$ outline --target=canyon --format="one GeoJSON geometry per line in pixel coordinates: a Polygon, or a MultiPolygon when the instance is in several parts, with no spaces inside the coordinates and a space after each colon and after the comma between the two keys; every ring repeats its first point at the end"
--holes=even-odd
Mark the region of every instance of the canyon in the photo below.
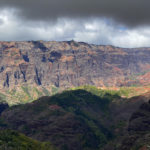
{"type": "Polygon", "coordinates": [[[53,86],[66,89],[71,87],[75,87],[83,85],[93,85],[97,87],[112,87],[129,86],[150,85],[150,48],[131,48],[133,49],[115,47],[106,45],[96,45],[73,41],[56,42],[54,41],[50,42],[38,41],[29,41],[27,42],[0,42],[0,89],[12,89],[23,85],[27,85],[40,86],[48,88],[53,86]]]}

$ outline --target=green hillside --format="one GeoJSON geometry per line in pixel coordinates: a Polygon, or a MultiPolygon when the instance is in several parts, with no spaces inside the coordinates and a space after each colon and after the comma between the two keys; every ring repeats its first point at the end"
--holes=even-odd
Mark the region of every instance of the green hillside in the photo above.
{"type": "Polygon", "coordinates": [[[10,108],[3,112],[1,119],[1,127],[15,129],[29,136],[38,140],[50,141],[59,148],[68,150],[73,149],[81,149],[85,150],[90,148],[91,149],[96,150],[104,146],[109,141],[114,138],[112,129],[109,129],[109,125],[106,125],[107,119],[111,119],[110,112],[109,113],[110,96],[105,96],[102,98],[98,96],[84,90],[75,90],[71,91],[66,91],[62,93],[49,97],[43,97],[31,103],[23,105],[14,106],[10,108]],[[72,148],[75,143],[76,147],[72,148]]]}
{"type": "Polygon", "coordinates": [[[0,91],[0,101],[3,102],[7,102],[10,106],[18,104],[22,104],[29,103],[39,98],[40,97],[45,96],[49,96],[55,94],[59,91],[59,89],[53,86],[49,87],[50,88],[40,87],[33,86],[23,85],[25,86],[16,87],[18,88],[8,89],[4,89],[0,91]]]}
{"type": "Polygon", "coordinates": [[[86,86],[84,87],[79,87],[78,89],[68,90],[61,93],[58,93],[52,96],[46,96],[42,97],[37,100],[30,103],[17,105],[10,107],[2,112],[0,119],[0,129],[8,129],[15,130],[28,136],[34,139],[39,141],[50,142],[54,145],[61,150],[118,150],[122,142],[128,133],[128,128],[129,122],[133,113],[137,110],[144,101],[146,101],[145,97],[140,96],[129,99],[121,97],[119,93],[106,90],[101,90],[91,86],[86,86]]]}
{"type": "MultiPolygon", "coordinates": [[[[15,88],[11,89],[7,89],[7,88],[0,91],[0,102],[7,102],[10,106],[14,105],[23,104],[29,103],[36,100],[40,97],[45,96],[50,96],[59,93],[63,91],[63,89],[55,87],[56,86],[46,87],[46,88],[41,86],[41,87],[25,85],[15,88]]],[[[115,89],[116,88],[111,88],[101,89],[94,86],[88,85],[84,85],[86,86],[82,86],[73,88],[66,89],[67,91],[69,90],[73,90],[82,89],[92,93],[98,96],[102,97],[107,95],[107,99],[110,95],[110,99],[116,99],[117,97],[118,96],[124,98],[129,98],[131,97],[140,95],[150,91],[150,87],[123,87],[115,89]]]]}
{"type": "Polygon", "coordinates": [[[26,136],[15,131],[8,130],[4,130],[0,131],[0,150],[56,150],[50,143],[42,142],[44,143],[40,142],[39,142],[28,137],[26,137],[26,136]]]}

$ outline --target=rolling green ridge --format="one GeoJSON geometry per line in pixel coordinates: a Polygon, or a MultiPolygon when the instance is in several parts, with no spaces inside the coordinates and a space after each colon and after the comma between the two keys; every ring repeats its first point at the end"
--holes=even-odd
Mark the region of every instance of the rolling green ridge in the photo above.
{"type": "Polygon", "coordinates": [[[56,150],[53,145],[47,142],[48,143],[44,142],[41,142],[37,141],[25,136],[25,135],[19,133],[15,131],[9,130],[2,130],[4,131],[0,131],[0,150],[56,150]]]}
{"type": "Polygon", "coordinates": [[[143,87],[121,87],[117,89],[109,88],[101,89],[94,86],[89,85],[85,85],[83,86],[72,88],[70,89],[73,90],[82,89],[90,92],[98,96],[102,97],[108,95],[110,95],[110,99],[114,99],[118,97],[119,95],[119,97],[123,97],[128,98],[140,95],[142,92],[145,93],[141,90],[145,90],[144,89],[143,87]]]}
{"type": "MultiPolygon", "coordinates": [[[[46,142],[50,142],[54,145],[61,150],[115,150],[123,150],[122,140],[124,142],[124,138],[128,138],[128,124],[131,124],[130,119],[132,115],[139,107],[145,100],[145,98],[140,96],[141,97],[126,98],[122,98],[122,94],[120,91],[106,90],[102,90],[92,86],[85,86],[63,91],[62,93],[58,93],[52,96],[43,96],[37,100],[30,103],[12,106],[3,111],[0,117],[0,129],[3,130],[8,129],[15,130],[20,133],[22,133],[31,138],[40,141],[46,142]]],[[[26,88],[22,89],[28,93],[26,88]]]]}
{"type": "Polygon", "coordinates": [[[2,113],[1,122],[1,127],[7,127],[5,128],[15,129],[29,136],[38,140],[47,141],[52,141],[53,144],[57,146],[61,149],[65,148],[66,149],[94,149],[96,150],[104,146],[109,141],[114,138],[113,131],[109,129],[109,125],[106,126],[107,119],[110,118],[109,113],[110,96],[105,96],[102,98],[98,96],[84,90],[75,90],[71,91],[65,91],[59,94],[57,94],[51,97],[43,97],[33,102],[28,104],[15,106],[11,107],[2,113]],[[76,148],[72,148],[72,144],[76,144],[76,148]]]}

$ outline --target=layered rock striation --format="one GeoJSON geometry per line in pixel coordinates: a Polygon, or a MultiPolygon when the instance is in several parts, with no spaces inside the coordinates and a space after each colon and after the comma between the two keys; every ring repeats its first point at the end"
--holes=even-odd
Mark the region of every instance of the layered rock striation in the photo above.
{"type": "Polygon", "coordinates": [[[121,86],[128,85],[126,86],[135,85],[146,85],[150,83],[149,77],[150,65],[150,48],[139,48],[131,49],[121,48],[110,46],[91,45],[86,43],[80,42],[71,41],[65,42],[57,42],[31,41],[26,42],[0,42],[0,88],[12,88],[26,84],[46,87],[53,86],[66,88],[84,85],[94,85],[98,87],[107,86],[121,86]]]}

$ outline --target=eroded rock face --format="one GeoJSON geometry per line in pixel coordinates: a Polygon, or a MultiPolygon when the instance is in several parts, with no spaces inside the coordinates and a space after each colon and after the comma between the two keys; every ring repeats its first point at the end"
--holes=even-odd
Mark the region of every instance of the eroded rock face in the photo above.
{"type": "Polygon", "coordinates": [[[0,42],[0,88],[8,87],[12,88],[19,85],[26,84],[32,84],[32,85],[48,87],[52,85],[65,88],[82,85],[89,84],[97,86],[118,86],[136,84],[141,84],[145,85],[150,83],[149,77],[150,65],[150,48],[129,49],[125,49],[111,46],[103,46],[91,45],[81,42],[70,41],[68,42],[54,42],[32,41],[27,42],[0,42]]]}

